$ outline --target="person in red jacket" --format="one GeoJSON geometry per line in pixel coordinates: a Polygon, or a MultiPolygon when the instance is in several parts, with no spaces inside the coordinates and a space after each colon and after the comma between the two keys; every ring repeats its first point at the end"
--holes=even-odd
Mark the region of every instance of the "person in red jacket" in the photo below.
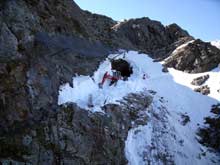
{"type": "Polygon", "coordinates": [[[104,77],[103,75],[102,81],[103,82],[99,83],[99,87],[102,88],[104,83],[105,83],[106,79],[112,80],[111,81],[109,85],[110,86],[114,84],[116,85],[118,80],[121,79],[121,75],[119,71],[112,71],[113,73],[112,77],[108,72],[105,72],[104,77]]]}

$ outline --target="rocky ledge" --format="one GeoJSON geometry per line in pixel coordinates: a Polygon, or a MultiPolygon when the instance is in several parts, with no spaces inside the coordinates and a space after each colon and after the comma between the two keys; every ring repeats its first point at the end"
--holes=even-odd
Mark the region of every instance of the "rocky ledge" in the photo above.
{"type": "Polygon", "coordinates": [[[210,87],[209,89],[208,85],[204,85],[206,86],[202,86],[194,89],[195,92],[198,92],[204,94],[202,95],[206,95],[210,94],[210,87]]]}
{"type": "Polygon", "coordinates": [[[208,75],[201,76],[194,79],[193,80],[191,83],[193,85],[199,86],[203,84],[209,79],[209,75],[207,74],[208,75]]]}
{"type": "Polygon", "coordinates": [[[3,163],[11,163],[22,164],[26,163],[37,164],[126,164],[127,162],[124,152],[125,142],[128,132],[130,129],[142,124],[146,124],[147,120],[146,116],[142,116],[144,112],[146,112],[152,101],[152,96],[145,93],[140,93],[138,94],[130,94],[120,101],[121,105],[113,104],[104,105],[103,109],[104,113],[92,113],[86,110],[80,108],[75,104],[67,104],[60,107],[59,108],[57,113],[51,114],[44,112],[44,118],[41,122],[35,123],[33,121],[25,122],[17,122],[11,127],[10,131],[5,130],[3,136],[1,133],[0,146],[1,144],[0,153],[1,156],[0,161],[3,163]],[[130,107],[131,104],[135,106],[130,107]]]}
{"type": "Polygon", "coordinates": [[[172,67],[179,70],[192,73],[200,73],[204,72],[209,71],[217,67],[220,62],[220,50],[214,46],[213,46],[209,43],[204,42],[198,39],[194,41],[186,43],[186,44],[181,46],[171,53],[170,57],[168,57],[165,61],[164,65],[168,67],[172,67]]]}

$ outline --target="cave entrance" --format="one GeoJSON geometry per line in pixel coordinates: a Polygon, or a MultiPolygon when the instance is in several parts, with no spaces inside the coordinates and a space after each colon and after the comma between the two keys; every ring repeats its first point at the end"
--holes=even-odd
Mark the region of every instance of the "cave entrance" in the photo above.
{"type": "Polygon", "coordinates": [[[124,81],[128,79],[128,77],[130,77],[133,72],[133,69],[127,61],[122,59],[111,59],[113,60],[109,60],[111,61],[111,65],[112,75],[107,72],[106,71],[104,75],[103,76],[102,81],[98,84],[99,86],[99,88],[103,88],[103,84],[104,84],[106,80],[110,80],[110,82],[109,86],[110,86],[114,84],[116,86],[118,80],[120,80],[122,78],[124,81]]]}
{"type": "Polygon", "coordinates": [[[129,63],[125,60],[121,59],[116,59],[115,61],[115,59],[111,61],[111,66],[112,70],[115,70],[120,72],[122,77],[125,79],[129,77],[130,77],[133,72],[133,70],[129,63]]]}

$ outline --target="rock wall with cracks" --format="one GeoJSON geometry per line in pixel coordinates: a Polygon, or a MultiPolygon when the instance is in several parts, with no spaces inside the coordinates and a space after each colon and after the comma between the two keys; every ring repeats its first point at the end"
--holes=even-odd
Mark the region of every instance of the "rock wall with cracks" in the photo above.
{"type": "MultiPolygon", "coordinates": [[[[26,163],[35,164],[126,164],[127,160],[124,153],[125,142],[128,132],[131,128],[142,124],[146,124],[147,118],[142,114],[146,112],[152,101],[152,96],[145,92],[146,93],[130,94],[121,100],[121,105],[112,104],[108,104],[102,107],[105,113],[92,113],[82,109],[73,104],[67,104],[60,107],[59,112],[53,115],[43,116],[48,118],[37,125],[26,125],[16,136],[16,141],[12,141],[15,136],[5,139],[1,139],[1,147],[0,154],[2,163],[15,163],[22,164],[26,163]],[[14,150],[7,150],[12,146],[14,150]],[[132,103],[133,107],[130,106],[132,103]]],[[[15,132],[11,132],[13,135],[15,132]]]]}

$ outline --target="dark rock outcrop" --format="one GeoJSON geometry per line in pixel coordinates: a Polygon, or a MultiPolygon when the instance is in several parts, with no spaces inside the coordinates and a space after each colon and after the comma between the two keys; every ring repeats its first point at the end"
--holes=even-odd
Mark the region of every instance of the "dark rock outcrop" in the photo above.
{"type": "Polygon", "coordinates": [[[191,83],[193,85],[199,86],[203,84],[209,79],[209,75],[203,75],[205,76],[201,76],[194,79],[193,80],[191,83]]]}
{"type": "Polygon", "coordinates": [[[209,43],[204,42],[198,39],[181,47],[173,52],[170,57],[167,58],[164,65],[168,67],[173,67],[173,68],[187,72],[194,73],[199,73],[209,71],[217,67],[220,62],[220,50],[214,46],[213,46],[209,43]]]}
{"type": "Polygon", "coordinates": [[[92,41],[82,37],[86,32],[73,20],[81,19],[82,12],[80,8],[71,1],[56,1],[55,5],[53,1],[27,1],[22,0],[18,1],[9,1],[1,2],[1,8],[0,12],[2,16],[0,22],[1,26],[0,41],[0,63],[1,69],[0,73],[1,83],[0,91],[1,95],[1,112],[4,117],[1,121],[1,126],[7,127],[15,121],[25,120],[31,117],[40,121],[43,111],[52,111],[57,109],[57,98],[59,86],[64,83],[72,81],[72,77],[75,73],[80,74],[92,74],[99,64],[109,52],[109,48],[99,41],[92,41]],[[57,31],[56,26],[59,26],[60,30],[57,31]]]}
{"type": "Polygon", "coordinates": [[[186,114],[181,114],[181,118],[182,118],[181,124],[184,126],[188,124],[190,121],[190,117],[186,114]]]}
{"type": "Polygon", "coordinates": [[[218,105],[213,105],[211,111],[214,115],[213,117],[206,117],[205,120],[205,124],[208,126],[199,129],[198,134],[201,137],[200,142],[201,143],[206,146],[211,147],[217,150],[218,152],[220,149],[220,104],[216,104],[218,105]]]}
{"type": "Polygon", "coordinates": [[[147,119],[143,114],[152,102],[152,97],[143,92],[138,94],[130,94],[120,101],[122,105],[110,104],[106,105],[102,108],[105,113],[92,113],[80,108],[74,104],[69,104],[59,107],[58,112],[53,114],[44,113],[44,117],[46,120],[42,118],[42,121],[37,124],[32,122],[17,122],[16,125],[13,125],[9,132],[5,132],[5,133],[0,140],[0,162],[28,163],[37,164],[126,164],[127,162],[124,153],[124,147],[127,134],[129,129],[138,125],[146,125],[147,119]],[[131,107],[130,104],[135,105],[131,107]]]}
{"type": "Polygon", "coordinates": [[[160,61],[165,59],[170,56],[171,56],[172,52],[178,47],[188,42],[193,40],[193,38],[191,37],[183,37],[181,38],[180,38],[176,41],[175,42],[170,44],[167,46],[154,51],[153,54],[153,56],[152,56],[156,61],[160,61]]]}
{"type": "Polygon", "coordinates": [[[179,40],[186,41],[194,39],[185,31],[178,26],[179,25],[174,24],[164,27],[160,22],[151,20],[148,18],[143,18],[137,19],[133,19],[119,23],[116,25],[112,27],[113,32],[111,33],[113,45],[118,45],[118,47],[128,49],[141,50],[142,52],[149,53],[150,56],[154,58],[158,58],[162,59],[168,55],[170,51],[171,50],[175,49],[180,44],[179,40]],[[163,56],[163,58],[160,57],[163,56]],[[172,44],[172,49],[171,47],[172,44]]]}
{"type": "Polygon", "coordinates": [[[206,86],[202,86],[198,88],[195,88],[194,91],[196,92],[203,93],[201,94],[206,95],[210,94],[210,87],[209,89],[208,85],[204,85],[206,86]]]}
{"type": "Polygon", "coordinates": [[[181,38],[188,37],[190,37],[187,31],[183,30],[181,27],[174,23],[175,24],[168,25],[166,28],[166,30],[169,36],[172,41],[177,41],[181,38]]]}
{"type": "Polygon", "coordinates": [[[25,162],[31,159],[35,165],[38,162],[47,164],[51,164],[56,161],[53,156],[52,147],[58,155],[62,151],[55,145],[49,143],[45,147],[43,143],[47,143],[47,138],[40,137],[39,142],[36,143],[36,137],[41,136],[42,130],[47,129],[48,124],[54,124],[49,121],[54,119],[60,109],[57,103],[58,90],[61,84],[68,82],[72,82],[72,76],[75,74],[81,74],[90,75],[96,70],[99,64],[109,52],[109,47],[99,41],[92,40],[87,37],[87,31],[83,26],[81,9],[70,0],[60,1],[27,1],[23,0],[15,1],[8,0],[0,3],[0,93],[0,155],[0,159],[10,159],[20,162],[25,162]],[[33,154],[36,150],[35,158],[26,158],[33,154]],[[23,145],[23,139],[27,135],[32,138],[25,138],[23,145]],[[29,147],[29,141],[33,141],[29,147]]]}

